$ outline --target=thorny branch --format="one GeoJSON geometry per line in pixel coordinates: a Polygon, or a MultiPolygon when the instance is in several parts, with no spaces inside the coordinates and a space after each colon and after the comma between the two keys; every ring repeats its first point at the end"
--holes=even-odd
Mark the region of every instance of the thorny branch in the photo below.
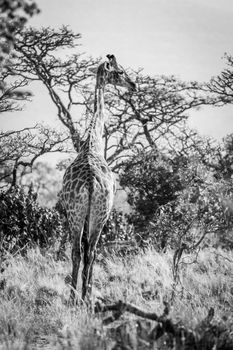
{"type": "Polygon", "coordinates": [[[27,85],[28,83],[26,79],[22,78],[15,79],[12,83],[12,79],[8,79],[10,78],[10,74],[7,71],[5,67],[0,73],[0,113],[7,112],[17,111],[22,109],[19,102],[30,101],[32,94],[24,89],[27,85]]]}
{"type": "MultiPolygon", "coordinates": [[[[124,93],[119,90],[112,90],[106,102],[110,117],[107,127],[107,133],[105,133],[108,161],[112,165],[114,170],[118,169],[122,166],[126,152],[128,156],[146,149],[157,148],[167,141],[167,145],[175,142],[186,127],[185,122],[191,109],[199,108],[201,106],[215,104],[215,101],[202,93],[202,86],[196,82],[184,83],[172,77],[157,76],[157,77],[144,76],[141,72],[134,72],[135,79],[137,83],[138,89],[134,94],[124,93]],[[115,138],[116,142],[112,142],[113,138],[115,138]],[[120,102],[116,103],[120,98],[120,102]]],[[[187,139],[186,148],[190,147],[187,139]]]]}

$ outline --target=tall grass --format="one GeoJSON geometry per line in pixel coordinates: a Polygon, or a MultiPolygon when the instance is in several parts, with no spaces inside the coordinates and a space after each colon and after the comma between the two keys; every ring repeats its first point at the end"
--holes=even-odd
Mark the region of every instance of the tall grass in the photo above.
{"type": "MultiPolygon", "coordinates": [[[[1,274],[0,287],[0,350],[13,349],[88,349],[103,349],[107,340],[109,345],[114,340],[109,338],[108,328],[102,325],[102,315],[93,315],[86,306],[80,304],[76,307],[70,307],[67,302],[69,297],[70,289],[66,276],[72,271],[70,261],[56,261],[50,251],[42,253],[37,249],[30,249],[25,256],[9,256],[5,262],[5,271],[1,274]]],[[[233,322],[231,313],[233,304],[233,253],[220,250],[208,249],[199,252],[197,262],[194,255],[185,256],[180,266],[180,279],[175,285],[171,271],[173,252],[161,254],[151,249],[144,253],[129,257],[120,257],[113,254],[105,258],[99,256],[94,269],[94,279],[93,298],[106,301],[110,303],[121,300],[136,305],[144,310],[153,311],[159,314],[163,312],[163,300],[169,301],[171,307],[171,318],[179,320],[192,328],[206,316],[210,307],[214,307],[217,319],[225,321],[233,330],[233,322]]],[[[135,319],[133,315],[124,315],[128,319],[135,319]]],[[[80,295],[81,280],[76,294],[80,295]]]]}

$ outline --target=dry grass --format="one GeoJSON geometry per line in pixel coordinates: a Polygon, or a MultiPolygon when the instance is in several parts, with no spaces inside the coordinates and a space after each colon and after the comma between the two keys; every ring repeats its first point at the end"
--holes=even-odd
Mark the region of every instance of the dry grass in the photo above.
{"type": "MultiPolygon", "coordinates": [[[[37,249],[28,251],[27,256],[9,257],[5,263],[5,270],[1,276],[0,287],[0,350],[29,349],[103,349],[105,345],[110,350],[113,340],[107,338],[109,334],[107,327],[102,326],[102,315],[94,316],[85,306],[71,307],[67,304],[70,290],[64,279],[71,270],[71,265],[69,261],[55,261],[51,252],[47,252],[42,255],[37,249]]],[[[120,300],[134,304],[145,310],[153,311],[159,314],[163,312],[163,300],[171,301],[172,292],[174,285],[171,271],[172,253],[160,254],[151,249],[145,253],[131,257],[118,257],[114,254],[106,258],[99,258],[94,271],[94,298],[100,298],[110,303],[120,300]]],[[[172,302],[171,318],[175,320],[184,322],[188,326],[193,327],[206,316],[210,307],[214,307],[217,320],[224,320],[233,330],[233,322],[231,312],[233,305],[233,279],[232,275],[233,263],[233,253],[210,249],[199,252],[198,263],[193,263],[194,256],[188,256],[184,258],[180,274],[180,282],[175,287],[175,295],[172,302]]],[[[133,315],[125,315],[124,319],[134,319],[133,315]]]]}

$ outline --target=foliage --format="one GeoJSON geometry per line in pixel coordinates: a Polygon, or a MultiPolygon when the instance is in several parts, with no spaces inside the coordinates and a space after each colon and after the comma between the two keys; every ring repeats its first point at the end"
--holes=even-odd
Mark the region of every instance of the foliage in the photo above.
{"type": "Polygon", "coordinates": [[[101,240],[100,244],[107,242],[116,241],[114,240],[126,241],[132,239],[133,235],[133,229],[132,225],[130,226],[127,219],[127,215],[122,212],[113,209],[107,222],[101,236],[101,240]]]}
{"type": "Polygon", "coordinates": [[[199,247],[201,243],[213,245],[214,243],[228,249],[233,249],[233,241],[231,238],[231,234],[233,227],[233,213],[232,209],[233,201],[233,185],[232,181],[216,181],[205,174],[205,169],[199,167],[197,177],[193,178],[176,199],[159,208],[152,221],[152,229],[150,235],[151,240],[162,249],[169,246],[176,249],[182,246],[186,249],[195,251],[199,247]],[[215,240],[212,239],[215,234],[215,240]]]}
{"type": "Polygon", "coordinates": [[[59,215],[54,209],[43,208],[38,205],[37,200],[37,195],[31,187],[26,195],[22,188],[16,187],[18,188],[12,188],[9,192],[0,192],[0,216],[1,250],[2,252],[6,251],[12,253],[25,248],[26,246],[35,244],[41,247],[49,247],[62,233],[62,228],[59,215]]]}
{"type": "Polygon", "coordinates": [[[121,211],[113,209],[102,231],[97,247],[99,252],[104,253],[110,254],[114,252],[117,255],[134,254],[138,252],[139,245],[138,244],[138,238],[135,234],[134,225],[130,223],[129,216],[121,211]]]}
{"type": "MultiPolygon", "coordinates": [[[[222,180],[220,179],[230,180],[233,174],[233,168],[232,164],[233,158],[233,134],[228,134],[219,142],[213,139],[209,138],[203,138],[196,133],[187,134],[187,142],[185,142],[186,146],[190,146],[182,151],[186,156],[190,156],[190,151],[195,153],[198,157],[201,163],[205,165],[208,171],[212,172],[216,180],[222,180]]],[[[176,153],[175,147],[172,147],[172,152],[176,153]]],[[[178,146],[178,152],[180,152],[179,145],[178,146]]]]}
{"type": "MultiPolygon", "coordinates": [[[[216,179],[216,168],[212,172],[209,167],[204,165],[198,153],[184,157],[170,154],[169,156],[160,155],[156,152],[140,155],[129,162],[121,176],[121,184],[128,192],[128,201],[134,210],[130,217],[130,221],[134,226],[136,234],[141,237],[143,244],[156,246],[158,250],[170,248],[177,249],[183,245],[187,250],[195,250],[201,243],[218,244],[226,248],[232,248],[231,230],[233,229],[233,182],[231,178],[222,176],[216,179]],[[212,236],[212,240],[206,236],[212,236]]],[[[219,177],[222,172],[218,171],[219,177]]]]}
{"type": "Polygon", "coordinates": [[[233,102],[233,56],[229,54],[225,54],[224,56],[226,63],[227,67],[218,75],[212,78],[206,85],[205,89],[212,94],[214,99],[215,98],[217,102],[218,100],[218,105],[232,104],[233,102]]]}
{"type": "Polygon", "coordinates": [[[110,115],[105,136],[105,142],[108,146],[108,160],[114,169],[119,169],[124,164],[129,152],[134,155],[145,151],[149,152],[155,148],[157,148],[160,143],[164,146],[169,147],[169,141],[164,137],[176,139],[176,134],[179,133],[188,117],[188,114],[191,109],[196,109],[202,106],[212,104],[214,100],[210,100],[207,95],[202,92],[202,86],[197,82],[183,82],[173,76],[148,76],[144,74],[142,70],[132,73],[137,84],[137,90],[133,95],[119,90],[114,90],[106,102],[106,108],[110,115]],[[117,139],[117,143],[111,140],[117,139]]]}
{"type": "Polygon", "coordinates": [[[25,24],[30,17],[34,15],[39,13],[39,10],[36,4],[33,0],[0,0],[0,18],[1,22],[0,29],[0,67],[4,61],[9,54],[11,49],[14,45],[15,35],[16,30],[22,29],[25,24]]]}
{"type": "Polygon", "coordinates": [[[0,113],[18,111],[22,109],[23,108],[19,105],[21,101],[30,101],[32,94],[28,91],[23,90],[28,83],[27,80],[22,78],[12,80],[9,80],[9,76],[7,72],[8,69],[5,66],[4,68],[0,70],[0,83],[1,81],[0,90],[0,113]]]}
{"type": "Polygon", "coordinates": [[[33,188],[37,195],[37,199],[40,206],[51,208],[55,206],[57,202],[57,195],[61,188],[62,184],[62,180],[63,172],[46,162],[39,161],[34,164],[30,173],[26,174],[21,178],[20,185],[26,187],[30,187],[33,183],[33,188]]]}
{"type": "Polygon", "coordinates": [[[213,169],[215,178],[218,179],[222,179],[229,180],[232,178],[233,174],[233,134],[229,134],[223,138],[222,142],[219,146],[215,148],[215,152],[212,152],[213,156],[213,157],[212,161],[208,162],[209,167],[213,169]]]}
{"type": "Polygon", "coordinates": [[[152,219],[159,207],[177,198],[178,192],[182,190],[184,185],[181,180],[180,173],[181,167],[183,166],[184,158],[178,157],[171,159],[155,150],[147,153],[141,153],[136,157],[128,161],[120,178],[120,184],[128,193],[128,202],[137,213],[142,217],[142,221],[147,222],[152,219]]]}

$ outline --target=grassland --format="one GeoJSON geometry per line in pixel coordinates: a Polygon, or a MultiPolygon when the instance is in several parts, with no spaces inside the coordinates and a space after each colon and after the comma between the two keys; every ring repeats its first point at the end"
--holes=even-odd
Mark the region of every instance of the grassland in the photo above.
{"type": "MultiPolygon", "coordinates": [[[[47,251],[42,253],[37,249],[30,249],[25,256],[8,256],[2,265],[2,270],[0,282],[0,350],[53,349],[78,349],[82,350],[91,349],[114,349],[115,344],[116,328],[123,324],[133,328],[129,332],[133,344],[133,336],[137,317],[126,313],[118,320],[108,326],[103,326],[103,318],[107,316],[101,313],[95,315],[84,305],[70,307],[67,303],[70,291],[68,274],[72,271],[70,260],[58,261],[54,258],[54,251],[47,251]]],[[[199,252],[198,257],[189,255],[183,258],[183,262],[180,268],[180,280],[175,286],[171,270],[173,253],[169,252],[161,254],[152,249],[140,254],[129,257],[120,257],[113,253],[108,256],[99,255],[94,270],[94,277],[93,300],[101,300],[107,303],[112,303],[120,300],[131,303],[144,310],[163,314],[164,300],[170,303],[171,309],[169,316],[175,323],[179,322],[193,329],[207,316],[209,310],[212,306],[215,311],[215,322],[224,324],[229,331],[233,331],[233,253],[214,249],[207,249],[199,252]]],[[[145,321],[144,327],[151,327],[151,322],[145,321]]],[[[80,295],[80,280],[77,295],[80,295]]],[[[167,349],[161,345],[158,349],[167,349]]],[[[131,345],[136,349],[139,345],[131,345]]]]}

